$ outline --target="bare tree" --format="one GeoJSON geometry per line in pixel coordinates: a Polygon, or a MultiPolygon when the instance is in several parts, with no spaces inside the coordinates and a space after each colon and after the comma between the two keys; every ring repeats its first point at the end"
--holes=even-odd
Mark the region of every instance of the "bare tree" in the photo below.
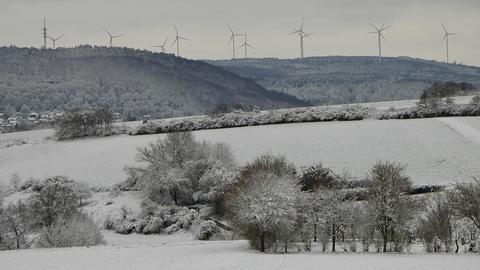
{"type": "Polygon", "coordinates": [[[0,216],[0,226],[4,226],[7,231],[14,235],[16,245],[16,249],[20,249],[25,243],[25,236],[30,226],[30,220],[31,222],[30,213],[28,207],[24,202],[18,201],[17,203],[8,205],[0,216]]]}
{"type": "MultiPolygon", "coordinates": [[[[405,234],[406,224],[414,218],[415,211],[419,209],[418,204],[411,196],[405,194],[411,189],[412,183],[408,176],[404,175],[404,170],[402,166],[389,162],[379,162],[374,165],[370,172],[370,178],[371,184],[368,191],[368,196],[367,205],[374,218],[375,225],[382,237],[383,241],[383,252],[387,252],[387,246],[389,242],[402,239],[405,234]]],[[[396,245],[395,250],[400,246],[396,245]]]]}
{"type": "Polygon", "coordinates": [[[449,194],[449,200],[454,210],[455,215],[459,217],[463,217],[471,220],[476,227],[480,229],[480,178],[474,178],[472,182],[468,183],[459,183],[455,185],[453,190],[449,194]]]}

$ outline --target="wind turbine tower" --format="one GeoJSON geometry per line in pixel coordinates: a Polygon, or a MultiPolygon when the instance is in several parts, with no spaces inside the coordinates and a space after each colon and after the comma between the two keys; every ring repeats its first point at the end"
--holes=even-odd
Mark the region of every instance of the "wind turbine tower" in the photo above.
{"type": "Polygon", "coordinates": [[[244,38],[244,43],[237,48],[238,49],[242,48],[243,46],[244,48],[244,58],[247,58],[248,56],[248,48],[256,49],[248,43],[247,38],[247,34],[246,32],[243,34],[244,38]]]}
{"type": "Polygon", "coordinates": [[[106,32],[109,37],[109,47],[113,47],[113,39],[123,36],[123,34],[117,35],[113,35],[105,28],[103,28],[105,32],[106,32]]]}
{"type": "Polygon", "coordinates": [[[184,40],[187,41],[189,40],[179,35],[178,30],[175,24],[174,26],[176,34],[175,39],[172,43],[171,45],[172,47],[175,43],[176,45],[177,53],[177,57],[180,57],[180,48],[179,44],[180,40],[184,40]]]}
{"type": "Polygon", "coordinates": [[[44,43],[42,48],[45,49],[47,48],[47,37],[48,37],[47,35],[46,20],[44,17],[43,32],[43,37],[44,43]]]}
{"type": "Polygon", "coordinates": [[[66,35],[67,34],[63,34],[59,36],[56,38],[52,38],[54,37],[48,36],[48,38],[52,41],[53,49],[57,48],[56,47],[56,41],[60,39],[66,35]]]}
{"type": "Polygon", "coordinates": [[[162,53],[167,53],[166,48],[165,50],[165,46],[168,41],[168,37],[167,37],[163,44],[164,45],[160,45],[154,46],[152,47],[160,48],[162,53]]]}
{"type": "Polygon", "coordinates": [[[231,42],[232,44],[232,59],[235,59],[236,57],[236,50],[235,41],[235,37],[239,36],[243,36],[243,34],[239,34],[235,33],[228,23],[227,26],[231,33],[230,39],[228,43],[228,46],[231,42]]]}
{"type": "Polygon", "coordinates": [[[379,61],[383,60],[382,59],[382,49],[381,45],[382,39],[385,41],[386,41],[386,39],[383,34],[383,30],[384,31],[390,28],[392,26],[389,26],[385,27],[385,23],[384,22],[380,28],[370,24],[375,30],[375,31],[368,33],[371,34],[377,34],[378,41],[379,57],[379,61]]]}
{"type": "Polygon", "coordinates": [[[310,38],[311,34],[307,34],[303,31],[304,23],[304,19],[302,19],[301,25],[299,29],[294,30],[294,32],[290,33],[290,35],[297,34],[299,35],[300,41],[300,56],[302,60],[304,57],[304,38],[306,37],[310,38]]]}
{"type": "Polygon", "coordinates": [[[443,29],[445,33],[444,38],[443,36],[442,42],[445,41],[446,43],[446,62],[449,63],[449,36],[457,35],[459,34],[453,33],[449,33],[444,25],[442,24],[443,29]]]}

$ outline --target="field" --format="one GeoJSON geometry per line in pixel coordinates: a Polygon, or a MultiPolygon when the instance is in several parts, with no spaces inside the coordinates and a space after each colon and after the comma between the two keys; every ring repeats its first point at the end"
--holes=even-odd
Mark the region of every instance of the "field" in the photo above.
{"type": "Polygon", "coordinates": [[[212,270],[219,269],[277,269],[356,269],[360,270],[385,269],[395,270],[400,269],[454,269],[460,266],[462,270],[477,270],[480,263],[480,256],[473,254],[422,254],[414,252],[407,254],[379,254],[373,253],[341,254],[322,253],[314,249],[312,253],[288,254],[262,254],[249,249],[247,241],[211,241],[203,242],[191,240],[187,234],[182,234],[174,236],[149,236],[138,239],[139,235],[125,236],[120,236],[106,233],[107,246],[102,246],[85,248],[39,249],[0,252],[0,269],[32,270],[37,269],[62,270],[67,266],[71,270],[82,269],[123,270],[139,269],[143,270],[158,269],[167,269],[171,270],[180,269],[212,270]]]}
{"type": "MultiPolygon", "coordinates": [[[[306,166],[320,161],[340,173],[347,172],[356,177],[364,177],[374,162],[381,160],[388,160],[402,163],[416,184],[444,184],[456,181],[465,181],[476,175],[480,175],[480,117],[460,117],[453,118],[418,119],[410,120],[370,120],[346,122],[303,123],[198,131],[193,133],[199,140],[220,141],[230,144],[239,164],[245,163],[261,153],[283,154],[298,166],[306,166]]],[[[0,183],[7,183],[13,173],[18,173],[23,180],[31,178],[41,178],[54,175],[66,175],[95,186],[108,186],[124,181],[126,177],[124,165],[135,165],[136,149],[165,136],[163,135],[127,136],[123,135],[112,137],[82,139],[73,141],[59,142],[46,139],[54,133],[48,129],[28,132],[0,135],[0,183]]]]}

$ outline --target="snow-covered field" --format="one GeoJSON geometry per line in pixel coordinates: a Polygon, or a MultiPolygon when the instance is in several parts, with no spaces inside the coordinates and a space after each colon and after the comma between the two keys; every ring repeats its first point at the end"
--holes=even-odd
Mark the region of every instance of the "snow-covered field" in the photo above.
{"type": "MultiPolygon", "coordinates": [[[[377,254],[373,253],[365,254],[325,254],[314,250],[312,253],[288,254],[262,254],[249,249],[247,241],[235,241],[211,242],[189,241],[188,236],[182,235],[179,237],[152,237],[158,242],[134,243],[117,245],[117,240],[111,239],[112,243],[105,246],[91,247],[55,249],[37,249],[0,252],[0,269],[31,270],[41,269],[56,270],[70,269],[75,270],[124,270],[193,269],[197,270],[236,269],[260,270],[275,269],[353,269],[364,270],[383,269],[393,270],[400,269],[420,269],[427,270],[450,269],[477,270],[480,264],[480,256],[476,254],[377,254]]],[[[107,241],[112,238],[117,236],[107,236],[107,241]]]]}
{"type": "MultiPolygon", "coordinates": [[[[381,160],[389,160],[404,163],[407,172],[417,184],[436,184],[467,180],[476,175],[480,175],[480,117],[460,117],[454,118],[416,119],[410,120],[370,120],[346,122],[303,123],[198,131],[194,133],[197,138],[212,141],[222,141],[231,145],[237,160],[241,164],[262,153],[282,154],[299,166],[305,166],[317,162],[321,162],[339,172],[345,171],[359,177],[364,176],[375,162],[381,160]]],[[[19,133],[23,140],[31,139],[32,143],[7,147],[0,145],[0,183],[7,183],[13,173],[17,173],[25,180],[31,177],[41,178],[54,175],[65,175],[98,186],[108,186],[125,180],[124,166],[135,164],[136,149],[156,140],[164,135],[129,136],[125,135],[102,138],[93,138],[62,142],[41,139],[51,135],[51,131],[42,130],[19,133]]],[[[0,134],[0,142],[12,138],[13,134],[0,134]]]]}

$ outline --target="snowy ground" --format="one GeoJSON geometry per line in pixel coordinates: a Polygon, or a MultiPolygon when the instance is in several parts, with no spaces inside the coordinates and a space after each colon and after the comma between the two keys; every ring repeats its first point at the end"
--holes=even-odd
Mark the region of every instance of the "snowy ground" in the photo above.
{"type": "MultiPolygon", "coordinates": [[[[222,141],[231,145],[235,155],[240,164],[250,160],[262,153],[282,154],[299,166],[321,162],[339,172],[345,171],[359,177],[364,176],[375,162],[381,160],[390,160],[405,164],[407,172],[417,184],[441,184],[467,180],[480,173],[480,117],[459,117],[457,118],[442,118],[403,120],[370,120],[347,122],[303,123],[199,131],[195,132],[196,138],[214,141],[222,141]]],[[[59,142],[41,139],[52,134],[47,131],[33,131],[18,134],[24,139],[38,140],[39,142],[16,146],[4,147],[0,144],[0,183],[7,183],[13,173],[17,173],[25,180],[31,177],[41,178],[54,175],[65,175],[98,186],[107,186],[124,181],[126,177],[124,165],[135,165],[136,149],[165,135],[130,136],[126,135],[102,138],[93,138],[64,142],[59,142]]],[[[13,134],[0,134],[0,141],[12,138],[13,134]]]]}
{"type": "Polygon", "coordinates": [[[31,270],[41,269],[56,270],[70,269],[75,270],[87,269],[92,270],[131,270],[136,269],[140,270],[161,269],[171,270],[180,269],[210,270],[221,269],[246,269],[250,270],[281,269],[356,269],[360,270],[387,269],[391,270],[402,269],[420,269],[427,270],[450,269],[477,270],[480,263],[480,256],[471,254],[378,254],[374,253],[364,254],[325,254],[314,250],[312,253],[288,254],[262,254],[249,249],[247,241],[234,241],[212,242],[189,241],[187,236],[181,235],[174,237],[164,237],[154,238],[156,242],[149,241],[142,243],[135,242],[126,244],[114,242],[105,246],[85,248],[45,249],[10,251],[0,252],[0,269],[31,270]]]}

